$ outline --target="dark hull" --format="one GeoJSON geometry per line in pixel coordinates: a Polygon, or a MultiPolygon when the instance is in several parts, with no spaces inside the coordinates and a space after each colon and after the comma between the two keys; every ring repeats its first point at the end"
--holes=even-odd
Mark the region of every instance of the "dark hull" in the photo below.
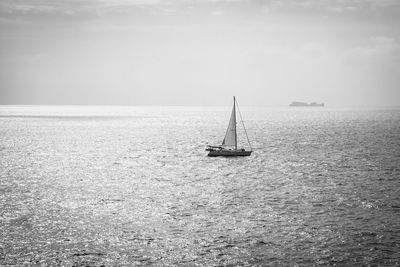
{"type": "Polygon", "coordinates": [[[242,151],[226,150],[223,150],[219,151],[210,151],[208,154],[208,156],[213,157],[223,156],[224,157],[229,157],[246,156],[250,156],[252,152],[253,151],[242,151]]]}

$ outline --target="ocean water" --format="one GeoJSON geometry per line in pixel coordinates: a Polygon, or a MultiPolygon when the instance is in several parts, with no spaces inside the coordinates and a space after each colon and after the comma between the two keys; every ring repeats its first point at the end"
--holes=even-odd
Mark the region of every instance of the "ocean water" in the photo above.
{"type": "Polygon", "coordinates": [[[254,151],[249,158],[208,158],[204,149],[207,144],[216,145],[223,140],[232,107],[101,107],[1,106],[0,112],[0,265],[87,266],[129,266],[140,265],[175,266],[400,266],[400,109],[252,108],[242,107],[241,111],[254,151]]]}

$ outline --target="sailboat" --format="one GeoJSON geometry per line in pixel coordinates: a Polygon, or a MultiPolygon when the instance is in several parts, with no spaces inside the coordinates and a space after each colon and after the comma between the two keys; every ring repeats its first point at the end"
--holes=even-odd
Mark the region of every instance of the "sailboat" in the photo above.
{"type": "Polygon", "coordinates": [[[212,157],[223,156],[227,157],[244,156],[250,156],[253,151],[252,150],[246,129],[243,122],[241,115],[240,110],[238,109],[241,120],[250,150],[246,150],[243,148],[238,149],[237,139],[236,106],[238,106],[235,96],[233,98],[233,107],[228,127],[225,136],[221,145],[219,146],[207,146],[206,151],[209,151],[208,156],[212,157]]]}

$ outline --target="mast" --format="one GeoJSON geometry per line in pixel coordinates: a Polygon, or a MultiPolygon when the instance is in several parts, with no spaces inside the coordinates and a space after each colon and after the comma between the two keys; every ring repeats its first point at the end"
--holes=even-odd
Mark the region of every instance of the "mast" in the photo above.
{"type": "Polygon", "coordinates": [[[235,131],[235,152],[237,149],[237,134],[236,119],[236,103],[235,96],[233,96],[234,105],[233,107],[234,111],[233,115],[234,113],[234,126],[235,128],[234,127],[235,131]]]}

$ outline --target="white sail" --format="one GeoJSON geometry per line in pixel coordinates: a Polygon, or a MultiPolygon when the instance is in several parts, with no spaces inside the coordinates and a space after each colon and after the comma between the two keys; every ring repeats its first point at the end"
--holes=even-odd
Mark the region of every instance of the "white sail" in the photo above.
{"type": "Polygon", "coordinates": [[[235,104],[234,104],[231,116],[229,123],[228,128],[226,132],[225,137],[222,143],[223,146],[235,146],[235,148],[237,143],[236,126],[236,117],[235,104]]]}

